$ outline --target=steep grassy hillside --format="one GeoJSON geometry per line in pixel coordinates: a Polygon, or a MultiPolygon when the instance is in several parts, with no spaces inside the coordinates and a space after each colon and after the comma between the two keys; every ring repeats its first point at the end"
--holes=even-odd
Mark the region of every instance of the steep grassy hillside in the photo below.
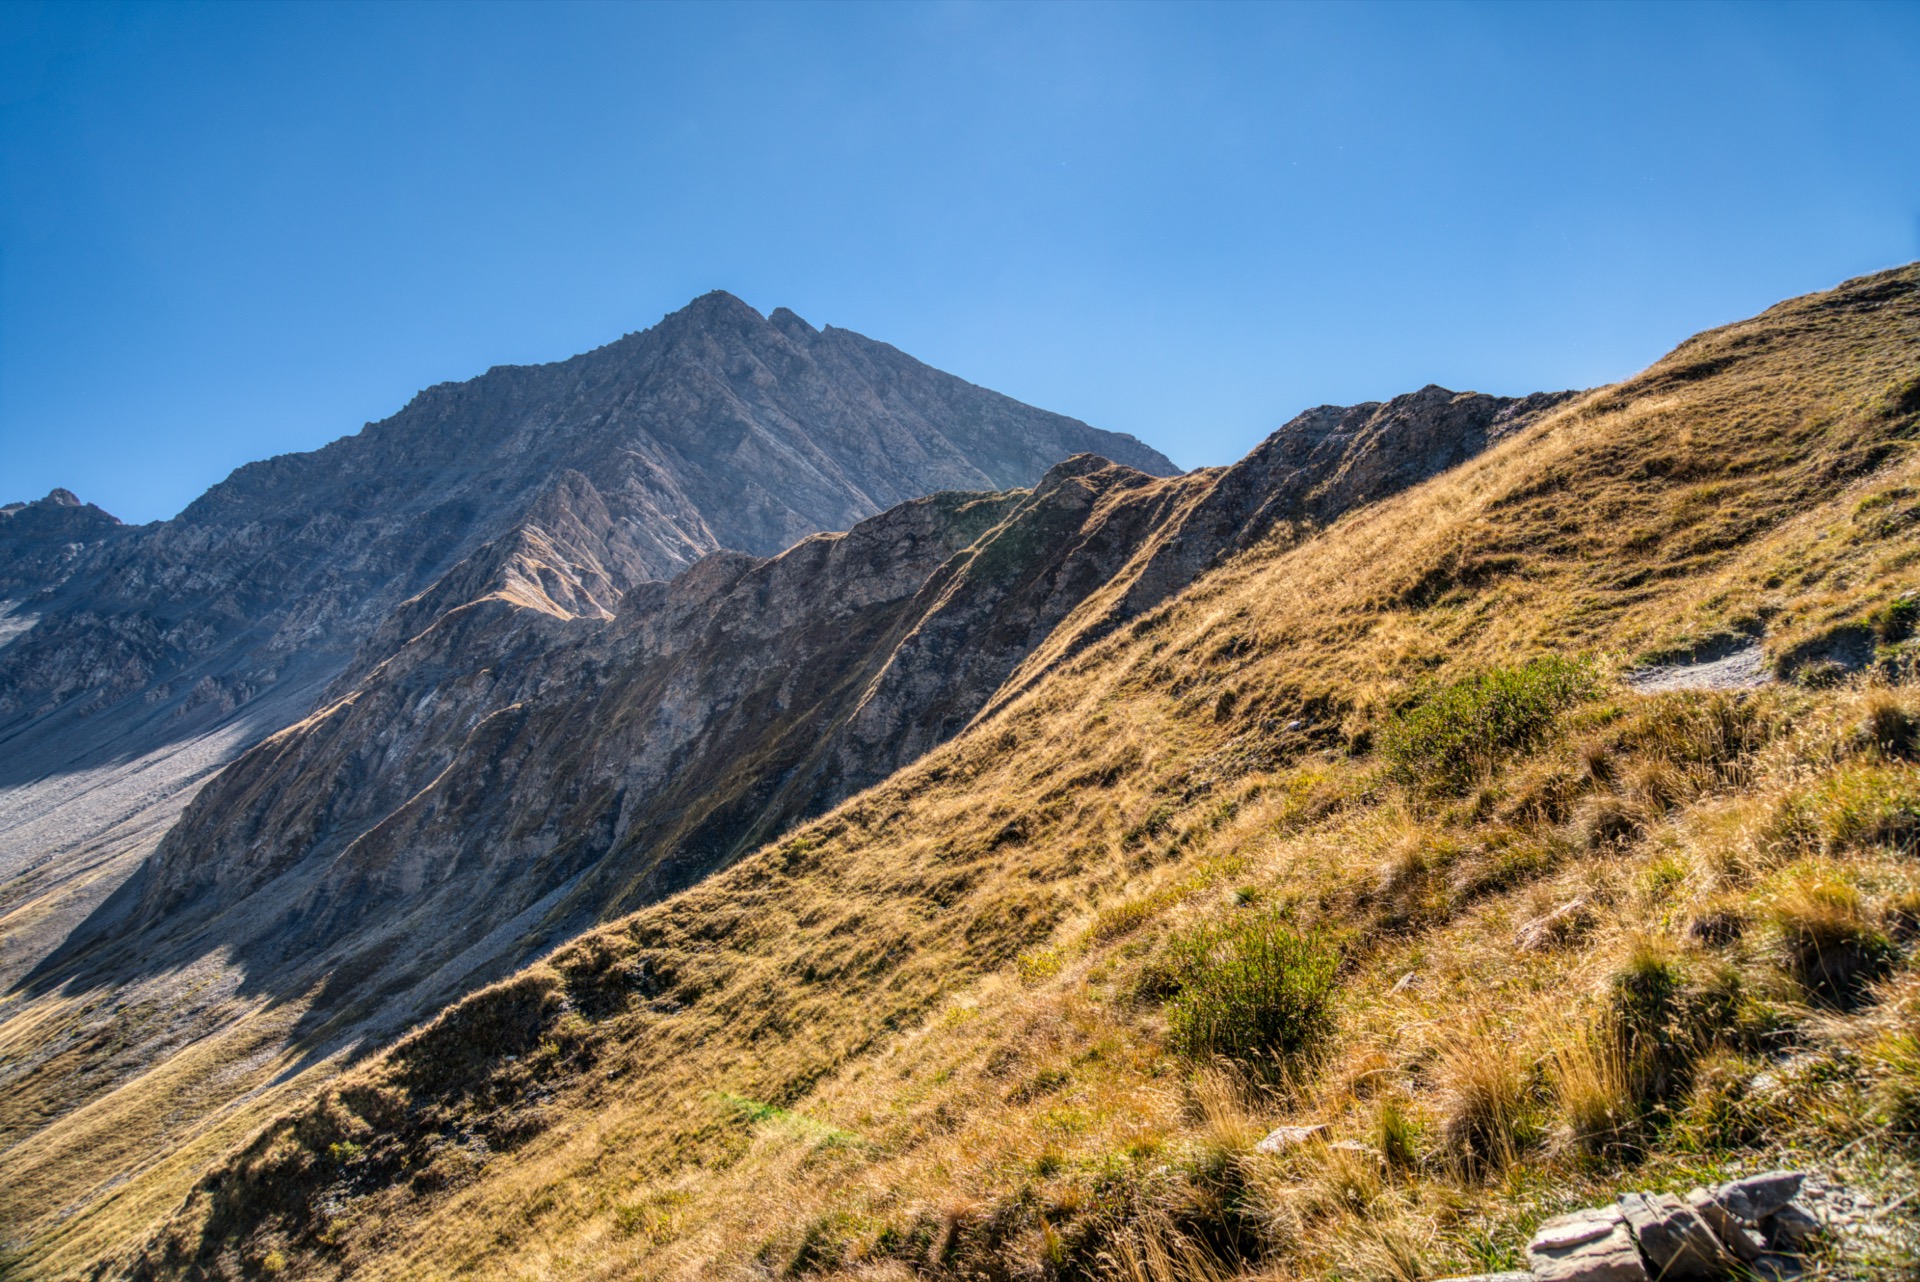
{"type": "MultiPolygon", "coordinates": [[[[612,1278],[753,1273],[1016,1277],[1429,1276],[1511,1264],[1539,1218],[1623,1182],[1666,1187],[1791,1156],[1871,1189],[1910,1191],[1920,1153],[1920,977],[1911,965],[1920,909],[1920,695],[1905,683],[1920,556],[1920,268],[1866,278],[1691,340],[1637,379],[1575,399],[1445,475],[1322,529],[1297,523],[1121,629],[1094,625],[1113,602],[1097,593],[964,735],[704,884],[567,945],[325,1088],[207,1176],[154,1240],[99,1267],[102,1277],[612,1278]],[[1635,663],[1714,658],[1757,640],[1783,680],[1755,690],[1638,691],[1621,677],[1635,663]],[[1253,1145],[1282,1122],[1327,1128],[1277,1155],[1253,1145]]],[[[80,1270],[99,1237],[30,1262],[49,1277],[80,1270]]],[[[1879,1249],[1914,1259],[1897,1210],[1879,1249]]]]}

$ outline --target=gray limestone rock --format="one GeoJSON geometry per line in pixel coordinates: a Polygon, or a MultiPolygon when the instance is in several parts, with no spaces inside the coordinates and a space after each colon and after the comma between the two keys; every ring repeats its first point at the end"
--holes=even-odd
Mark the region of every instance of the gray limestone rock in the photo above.
{"type": "Polygon", "coordinates": [[[1819,1219],[1797,1202],[1790,1202],[1761,1218],[1758,1226],[1773,1250],[1800,1253],[1815,1245],[1825,1233],[1825,1227],[1819,1219]]]}
{"type": "Polygon", "coordinates": [[[1753,1226],[1745,1222],[1729,1209],[1726,1201],[1717,1190],[1697,1188],[1688,1193],[1687,1203],[1701,1218],[1730,1253],[1739,1260],[1750,1262],[1758,1258],[1766,1249],[1765,1243],[1753,1226]]]}
{"type": "Polygon", "coordinates": [[[1761,1282],[1792,1282],[1804,1273],[1804,1265],[1797,1256],[1774,1253],[1766,1253],[1757,1258],[1749,1267],[1754,1278],[1761,1282]]]}
{"type": "Polygon", "coordinates": [[[1279,1153],[1302,1144],[1324,1132],[1327,1127],[1323,1124],[1298,1126],[1283,1126],[1276,1128],[1255,1145],[1255,1150],[1264,1153],[1279,1153]]]}
{"type": "Polygon", "coordinates": [[[1654,1276],[1676,1282],[1716,1282],[1732,1268],[1734,1261],[1704,1219],[1682,1199],[1669,1194],[1632,1193],[1620,1196],[1619,1205],[1627,1223],[1654,1276]]]}
{"type": "Polygon", "coordinates": [[[1805,1178],[1802,1172],[1775,1170],[1723,1183],[1717,1190],[1723,1202],[1731,1212],[1750,1223],[1757,1224],[1764,1218],[1791,1202],[1798,1194],[1805,1178]]]}
{"type": "Polygon", "coordinates": [[[1532,1275],[1541,1282],[1648,1282],[1649,1272],[1619,1207],[1605,1206],[1577,1211],[1550,1219],[1539,1227],[1528,1248],[1528,1262],[1532,1275]]]}

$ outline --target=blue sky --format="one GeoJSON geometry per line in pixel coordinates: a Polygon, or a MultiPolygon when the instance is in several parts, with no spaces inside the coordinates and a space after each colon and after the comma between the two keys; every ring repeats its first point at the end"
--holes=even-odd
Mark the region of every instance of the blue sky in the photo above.
{"type": "Polygon", "coordinates": [[[0,4],[0,502],[66,485],[131,521],[167,517],[242,461],[317,445],[396,411],[418,388],[504,363],[558,359],[643,327],[712,287],[872,335],[975,382],[1152,442],[1185,466],[1231,461],[1305,405],[1381,398],[1431,382],[1501,393],[1597,384],[1631,374],[1690,333],[1857,274],[1920,258],[1920,5],[1234,4],[407,4],[36,5],[0,4]]]}

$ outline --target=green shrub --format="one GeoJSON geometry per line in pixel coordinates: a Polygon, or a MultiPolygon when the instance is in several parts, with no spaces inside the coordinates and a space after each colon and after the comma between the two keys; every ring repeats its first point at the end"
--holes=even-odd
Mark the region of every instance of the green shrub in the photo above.
{"type": "Polygon", "coordinates": [[[1600,684],[1589,662],[1549,655],[1515,667],[1491,669],[1468,678],[1429,689],[1387,723],[1380,737],[1381,752],[1403,778],[1442,793],[1460,793],[1489,774],[1501,760],[1537,745],[1545,737],[1559,712],[1596,695],[1600,684]]]}
{"type": "Polygon", "coordinates": [[[1175,936],[1170,945],[1170,968],[1177,990],[1168,1010],[1171,1038],[1177,1051],[1195,1057],[1221,1056],[1262,1067],[1279,1066],[1312,1053],[1332,1029],[1331,1004],[1339,961],[1337,949],[1321,935],[1296,931],[1276,912],[1262,912],[1219,926],[1202,926],[1175,936]]]}

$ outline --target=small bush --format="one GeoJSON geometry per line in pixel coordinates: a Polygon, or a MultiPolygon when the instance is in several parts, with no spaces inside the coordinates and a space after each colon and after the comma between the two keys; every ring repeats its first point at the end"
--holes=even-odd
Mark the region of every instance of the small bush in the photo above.
{"type": "Polygon", "coordinates": [[[1887,757],[1898,760],[1911,760],[1920,748],[1920,726],[1898,701],[1885,692],[1879,692],[1870,697],[1861,728],[1862,737],[1874,748],[1887,757]]]}
{"type": "Polygon", "coordinates": [[[1621,1082],[1630,1108],[1635,1112],[1673,1094],[1693,1058],[1693,1039],[1706,1031],[1690,1027],[1682,1018],[1685,976],[1677,958],[1660,943],[1651,939],[1636,940],[1623,966],[1610,979],[1608,1027],[1603,1038],[1610,1043],[1624,1077],[1621,1082]]]}
{"type": "Polygon", "coordinates": [[[1710,1053],[1696,1067],[1693,1082],[1678,1115],[1677,1140],[1681,1146],[1698,1152],[1752,1145],[1760,1140],[1764,1132],[1763,1120],[1748,1094],[1756,1065],[1732,1051],[1721,1050],[1710,1053]]]}
{"type": "Polygon", "coordinates": [[[1497,668],[1428,691],[1390,720],[1379,737],[1382,753],[1402,777],[1437,792],[1459,794],[1487,775],[1503,760],[1540,743],[1560,711],[1594,697],[1600,686],[1590,663],[1548,656],[1511,668],[1497,668]]]}
{"type": "Polygon", "coordinates": [[[1297,1060],[1314,1051],[1331,1030],[1331,1004],[1339,961],[1337,950],[1322,936],[1297,932],[1278,914],[1268,911],[1220,926],[1204,926],[1177,935],[1171,942],[1170,970],[1178,990],[1168,1010],[1172,1044],[1182,1053],[1196,1057],[1220,1056],[1261,1067],[1297,1060]]]}

